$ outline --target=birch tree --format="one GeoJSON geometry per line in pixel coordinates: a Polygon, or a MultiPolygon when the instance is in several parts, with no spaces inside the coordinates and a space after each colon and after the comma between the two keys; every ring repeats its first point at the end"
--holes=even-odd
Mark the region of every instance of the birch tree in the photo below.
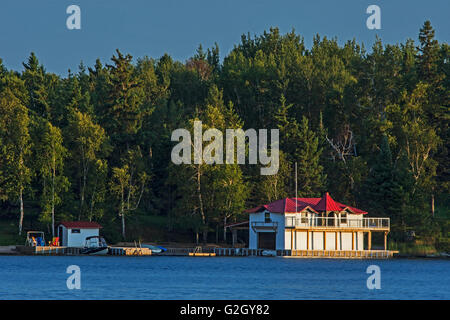
{"type": "Polygon", "coordinates": [[[0,178],[0,184],[5,191],[5,193],[9,199],[18,199],[19,203],[19,236],[22,232],[24,214],[24,192],[30,183],[32,172],[28,164],[31,151],[31,147],[29,131],[28,127],[30,122],[28,114],[28,110],[13,93],[8,87],[0,95],[0,139],[2,143],[0,147],[0,163],[2,167],[3,174],[0,178]]]}
{"type": "Polygon", "coordinates": [[[63,140],[61,130],[53,125],[49,122],[45,121],[43,125],[43,130],[41,140],[36,147],[36,155],[35,160],[38,166],[38,170],[42,187],[41,204],[42,212],[41,221],[46,222],[51,222],[51,231],[53,238],[55,235],[55,207],[62,203],[62,193],[68,190],[69,182],[68,178],[64,176],[63,167],[64,169],[64,161],[67,156],[67,150],[63,145],[63,140]]]}
{"type": "Polygon", "coordinates": [[[87,215],[92,221],[96,199],[101,199],[100,191],[103,190],[103,183],[107,169],[107,163],[104,158],[109,152],[109,148],[107,142],[107,137],[103,128],[99,125],[94,123],[90,115],[76,110],[70,115],[67,135],[70,140],[71,152],[71,157],[75,165],[76,176],[78,177],[79,193],[79,201],[78,220],[87,215]]]}
{"type": "Polygon", "coordinates": [[[139,149],[128,152],[128,156],[124,161],[124,165],[121,167],[116,167],[112,168],[112,179],[110,185],[112,191],[118,201],[118,215],[121,220],[122,232],[122,238],[126,240],[126,217],[138,208],[145,190],[146,188],[146,184],[150,178],[145,171],[143,167],[143,160],[142,155],[139,149]]]}

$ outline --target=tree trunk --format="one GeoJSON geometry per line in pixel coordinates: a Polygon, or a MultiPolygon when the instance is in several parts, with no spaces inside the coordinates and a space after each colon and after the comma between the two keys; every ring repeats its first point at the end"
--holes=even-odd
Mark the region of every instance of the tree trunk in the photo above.
{"type": "Polygon", "coordinates": [[[227,237],[226,230],[227,218],[225,215],[224,220],[224,224],[223,235],[223,239],[226,244],[227,237]]]}
{"type": "Polygon", "coordinates": [[[85,182],[83,177],[83,186],[81,188],[80,205],[80,207],[78,215],[78,219],[80,222],[81,218],[83,209],[85,200],[85,182]]]}
{"type": "Polygon", "coordinates": [[[201,189],[201,173],[200,164],[197,169],[197,188],[199,203],[200,211],[203,227],[203,242],[206,243],[207,241],[207,236],[208,230],[207,232],[206,218],[204,213],[202,196],[201,189]]]}
{"type": "Polygon", "coordinates": [[[19,228],[19,235],[21,235],[22,234],[22,230],[24,215],[23,196],[23,191],[21,187],[19,195],[20,207],[20,211],[19,228]]]}
{"type": "Polygon", "coordinates": [[[432,216],[434,219],[435,211],[435,206],[434,201],[435,203],[434,199],[435,201],[434,196],[434,194],[432,194],[431,199],[431,206],[432,216]]]}
{"type": "Polygon", "coordinates": [[[125,224],[124,207],[124,190],[122,187],[121,198],[121,210],[120,214],[122,223],[122,235],[124,241],[126,236],[125,231],[125,224]]]}
{"type": "Polygon", "coordinates": [[[122,236],[125,241],[125,235],[126,237],[125,230],[125,218],[123,212],[122,215],[122,236]]]}
{"type": "Polygon", "coordinates": [[[85,203],[85,197],[87,181],[88,167],[87,160],[86,162],[84,149],[83,146],[81,151],[82,155],[82,167],[83,165],[82,172],[83,170],[82,184],[80,192],[80,208],[79,213],[78,220],[81,220],[81,215],[82,217],[83,210],[85,203]]]}
{"type": "Polygon", "coordinates": [[[89,221],[92,221],[93,215],[94,202],[97,184],[97,178],[95,181],[94,188],[92,192],[92,196],[91,201],[90,208],[89,221]]]}
{"type": "Polygon", "coordinates": [[[52,237],[56,236],[55,235],[55,178],[56,172],[55,168],[56,164],[55,162],[55,158],[53,158],[53,162],[52,183],[52,228],[51,233],[52,231],[52,237]]]}

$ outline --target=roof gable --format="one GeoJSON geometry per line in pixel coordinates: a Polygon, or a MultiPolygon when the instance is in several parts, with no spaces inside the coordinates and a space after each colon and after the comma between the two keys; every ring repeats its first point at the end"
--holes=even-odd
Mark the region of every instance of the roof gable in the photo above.
{"type": "Polygon", "coordinates": [[[330,197],[328,191],[321,199],[314,208],[318,211],[342,211],[343,208],[342,208],[330,197]]]}
{"type": "Polygon", "coordinates": [[[60,225],[62,225],[68,229],[74,229],[72,228],[83,229],[98,229],[102,228],[102,226],[96,222],[84,221],[65,221],[60,223],[60,225]]]}
{"type": "Polygon", "coordinates": [[[346,209],[350,210],[353,214],[367,214],[367,212],[353,207],[342,204],[332,199],[328,192],[321,198],[287,198],[281,199],[265,205],[261,205],[251,209],[245,211],[248,213],[255,213],[267,210],[272,213],[294,213],[301,212],[308,208],[312,210],[317,213],[330,211],[331,212],[341,212],[346,209]]]}

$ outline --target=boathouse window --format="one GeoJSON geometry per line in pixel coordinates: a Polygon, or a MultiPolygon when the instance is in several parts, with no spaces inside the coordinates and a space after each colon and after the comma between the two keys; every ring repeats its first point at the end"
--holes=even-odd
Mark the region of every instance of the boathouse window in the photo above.
{"type": "Polygon", "coordinates": [[[302,224],[306,224],[308,222],[307,219],[307,213],[301,213],[301,222],[302,224]]]}
{"type": "Polygon", "coordinates": [[[265,212],[265,223],[270,223],[271,222],[270,213],[269,212],[265,212]]]}
{"type": "Polygon", "coordinates": [[[80,229],[71,229],[71,233],[80,233],[80,229]]]}
{"type": "Polygon", "coordinates": [[[345,213],[341,213],[341,223],[346,223],[347,221],[347,214],[345,213]]]}

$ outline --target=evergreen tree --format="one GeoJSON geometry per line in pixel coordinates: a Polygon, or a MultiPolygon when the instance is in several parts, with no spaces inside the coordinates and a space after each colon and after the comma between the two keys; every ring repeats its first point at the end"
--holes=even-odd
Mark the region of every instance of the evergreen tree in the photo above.
{"type": "Polygon", "coordinates": [[[367,199],[370,199],[368,206],[372,214],[379,216],[389,215],[391,218],[398,214],[402,211],[399,211],[397,205],[400,201],[400,199],[396,197],[394,190],[398,187],[394,180],[394,167],[391,150],[389,144],[387,136],[384,136],[381,142],[379,152],[373,167],[371,169],[366,182],[366,195],[367,199]]]}
{"type": "Polygon", "coordinates": [[[419,79],[425,82],[434,83],[440,80],[438,72],[438,64],[437,64],[439,57],[439,46],[438,41],[434,39],[435,35],[435,32],[431,25],[431,23],[428,19],[420,30],[419,37],[420,44],[417,49],[420,53],[418,56],[418,71],[419,79]]]}
{"type": "Polygon", "coordinates": [[[29,95],[29,109],[34,112],[38,115],[47,119],[50,119],[51,115],[51,111],[50,106],[48,100],[48,91],[46,87],[47,81],[47,77],[43,66],[39,64],[39,62],[35,54],[32,52],[28,59],[27,63],[22,63],[25,69],[22,75],[24,81],[29,95]]]}
{"type": "Polygon", "coordinates": [[[277,173],[273,175],[262,175],[256,185],[257,191],[257,203],[268,203],[287,197],[291,197],[295,196],[295,191],[293,187],[294,166],[289,162],[284,152],[280,151],[279,154],[279,169],[277,173]]]}
{"type": "Polygon", "coordinates": [[[411,222],[408,219],[409,210],[414,204],[414,199],[412,192],[414,184],[414,180],[411,174],[409,167],[408,156],[407,158],[406,152],[402,151],[395,164],[393,175],[394,187],[392,191],[393,197],[397,201],[391,206],[392,212],[392,225],[393,231],[400,230],[405,234],[407,225],[411,222]]]}
{"type": "Polygon", "coordinates": [[[289,109],[293,106],[292,104],[286,105],[286,100],[283,94],[280,99],[280,106],[277,113],[275,117],[278,129],[279,129],[280,143],[280,148],[289,158],[289,160],[293,160],[299,143],[299,126],[297,122],[293,117],[289,116],[289,109]]]}
{"type": "Polygon", "coordinates": [[[435,157],[438,161],[437,168],[437,183],[436,188],[443,190],[448,190],[448,181],[450,169],[447,161],[448,155],[449,125],[448,127],[449,117],[450,93],[449,88],[445,81],[448,77],[448,72],[445,71],[446,64],[448,70],[449,50],[444,46],[441,47],[435,37],[435,31],[432,27],[430,21],[426,21],[420,30],[419,37],[420,44],[418,50],[420,54],[417,56],[419,80],[429,85],[426,87],[427,99],[423,106],[429,124],[432,125],[436,133],[440,138],[443,143],[439,144],[435,157]]]}
{"type": "Polygon", "coordinates": [[[323,167],[320,163],[320,159],[322,150],[319,146],[319,142],[315,133],[309,127],[309,120],[304,116],[300,125],[299,140],[295,159],[297,163],[298,171],[298,188],[299,196],[306,197],[311,197],[320,196],[326,185],[326,176],[323,171],[323,167]]]}
{"type": "Polygon", "coordinates": [[[143,118],[142,109],[142,92],[139,88],[140,84],[140,80],[135,73],[131,55],[124,56],[119,50],[116,50],[117,55],[111,58],[114,64],[108,65],[109,73],[108,82],[109,86],[107,104],[103,113],[102,123],[108,134],[114,143],[118,154],[126,154],[130,147],[136,144],[136,135],[141,127],[143,118]]]}

